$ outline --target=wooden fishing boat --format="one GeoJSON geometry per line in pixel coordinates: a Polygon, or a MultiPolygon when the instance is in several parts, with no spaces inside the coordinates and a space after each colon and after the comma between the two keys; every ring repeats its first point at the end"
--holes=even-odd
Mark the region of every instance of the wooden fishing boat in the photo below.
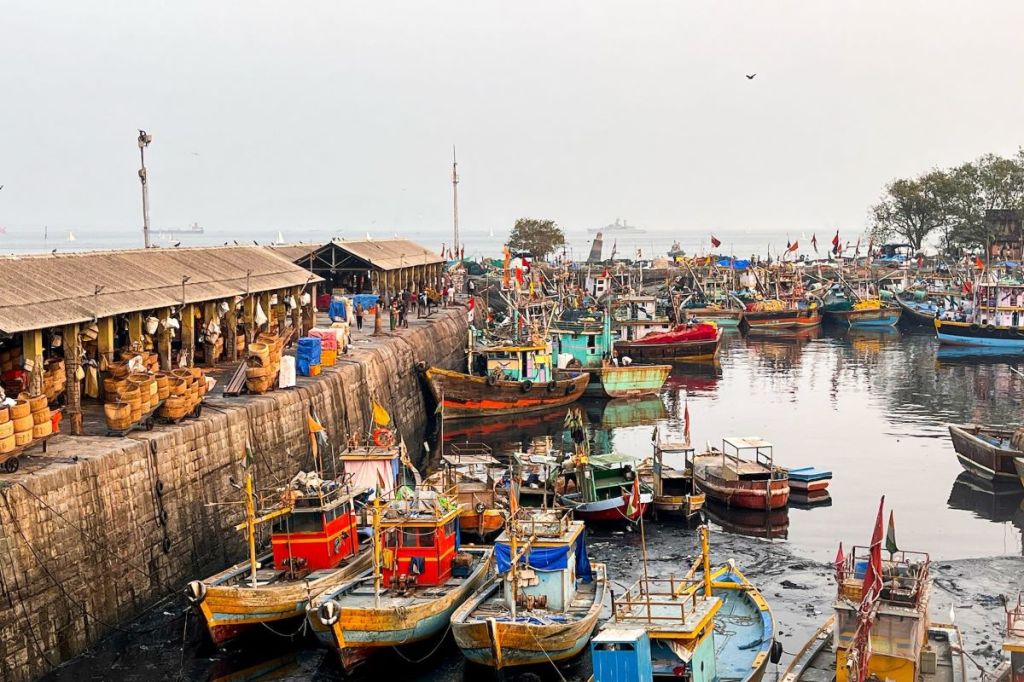
{"type": "Polygon", "coordinates": [[[697,484],[708,496],[727,505],[755,510],[770,510],[785,507],[790,494],[789,479],[786,469],[773,465],[773,445],[758,437],[730,437],[723,439],[722,451],[713,451],[695,456],[693,460],[694,477],[697,484]]]}
{"type": "Polygon", "coordinates": [[[560,360],[555,378],[566,379],[576,377],[581,371],[590,375],[585,394],[616,398],[658,394],[672,368],[670,364],[646,365],[639,364],[623,365],[613,362],[613,346],[610,312],[595,310],[566,310],[551,328],[554,348],[560,360]]]}
{"type": "Polygon", "coordinates": [[[186,597],[202,616],[214,643],[220,645],[261,624],[271,624],[279,628],[282,622],[304,617],[308,596],[344,583],[371,565],[371,554],[368,547],[360,547],[354,495],[352,489],[335,481],[323,481],[314,476],[293,481],[286,492],[289,504],[263,511],[257,519],[251,475],[247,475],[247,521],[236,527],[240,530],[247,529],[250,537],[250,558],[202,581],[191,581],[186,588],[186,597]],[[272,521],[271,552],[257,556],[254,536],[256,523],[272,521]]]}
{"type": "Polygon", "coordinates": [[[450,443],[447,450],[441,457],[440,469],[426,478],[423,483],[438,492],[453,491],[462,512],[459,518],[459,532],[462,539],[470,539],[487,542],[503,530],[508,508],[508,489],[498,484],[505,470],[493,456],[491,449],[485,443],[450,443]]]}
{"type": "Polygon", "coordinates": [[[855,328],[890,327],[894,326],[899,322],[901,315],[901,309],[896,306],[882,306],[875,308],[863,308],[859,309],[855,307],[843,310],[824,310],[825,317],[835,323],[855,328]]]}
{"type": "Polygon", "coordinates": [[[1022,486],[1024,486],[1024,457],[1015,457],[1014,462],[1015,468],[1022,486]]]}
{"type": "Polygon", "coordinates": [[[401,488],[393,495],[374,503],[373,567],[344,584],[322,591],[307,606],[307,621],[321,642],[337,652],[344,669],[350,670],[376,652],[393,647],[405,646],[442,636],[446,632],[452,612],[479,587],[491,564],[493,548],[487,547],[458,547],[457,521],[462,510],[453,497],[424,488],[401,488]]]}
{"type": "Polygon", "coordinates": [[[469,367],[482,371],[480,375],[459,372],[433,367],[426,370],[426,379],[433,395],[441,406],[442,416],[445,420],[516,414],[567,405],[582,396],[589,381],[589,374],[582,372],[560,379],[555,377],[551,360],[551,348],[546,345],[500,346],[477,349],[470,353],[469,367]]]}
{"type": "Polygon", "coordinates": [[[638,462],[634,459],[620,454],[611,453],[602,455],[577,455],[572,458],[575,475],[575,489],[569,487],[564,463],[562,471],[563,485],[560,489],[556,482],[557,499],[560,504],[572,509],[576,519],[594,522],[635,522],[646,513],[653,499],[653,492],[649,486],[641,484],[637,478],[638,462]]]}
{"type": "Polygon", "coordinates": [[[948,428],[957,457],[964,469],[974,475],[987,480],[1011,482],[1017,480],[1020,475],[1015,464],[1015,458],[1024,457],[1024,453],[1012,445],[1017,431],[971,424],[954,425],[950,424],[948,428]]]}
{"type": "Polygon", "coordinates": [[[641,676],[623,677],[622,667],[611,664],[618,651],[628,658],[632,647],[608,646],[610,642],[636,640],[636,631],[641,631],[647,644],[639,649],[649,651],[648,669],[650,674],[688,679],[694,682],[716,682],[722,680],[756,682],[762,679],[769,662],[778,662],[783,649],[775,639],[775,620],[767,601],[732,561],[716,570],[710,566],[707,525],[700,527],[702,553],[686,575],[663,578],[642,578],[623,593],[612,595],[611,617],[593,642],[594,682],[620,682],[624,679],[645,679],[641,676]]]}
{"type": "Polygon", "coordinates": [[[711,323],[700,323],[695,326],[680,325],[667,332],[655,332],[636,340],[630,341],[619,340],[615,344],[615,350],[621,359],[627,357],[635,363],[697,361],[714,359],[719,351],[722,337],[722,329],[711,323]]]}
{"type": "Polygon", "coordinates": [[[586,551],[584,523],[571,520],[571,514],[561,511],[520,509],[510,518],[508,527],[495,543],[496,573],[452,615],[451,624],[456,643],[469,661],[498,669],[566,660],[575,656],[585,647],[598,622],[607,587],[605,565],[590,562],[586,551]]]}
{"type": "Polygon", "coordinates": [[[755,332],[763,330],[794,329],[810,328],[820,326],[822,320],[820,308],[813,306],[801,307],[787,306],[780,309],[747,310],[744,314],[743,325],[748,332],[755,332]]]}
{"type": "Polygon", "coordinates": [[[1009,351],[1019,352],[1024,351],[1024,284],[978,283],[973,288],[973,308],[966,321],[935,319],[934,324],[939,341],[943,344],[996,347],[1009,351]]]}
{"type": "Polygon", "coordinates": [[[641,481],[650,485],[653,489],[652,503],[653,511],[656,517],[678,517],[689,518],[696,514],[704,507],[706,496],[694,484],[692,465],[694,450],[685,442],[662,441],[657,439],[657,431],[654,446],[654,455],[649,466],[642,466],[640,470],[641,481]]]}
{"type": "Polygon", "coordinates": [[[875,529],[875,549],[856,547],[848,556],[838,555],[836,565],[837,598],[833,603],[834,612],[794,657],[782,678],[783,682],[818,682],[822,680],[841,682],[861,682],[870,678],[930,682],[963,682],[966,678],[961,633],[955,625],[930,622],[928,608],[931,585],[929,556],[925,553],[896,551],[888,553],[890,558],[882,559],[882,511],[880,507],[875,529]]]}
{"type": "Polygon", "coordinates": [[[939,311],[938,307],[933,302],[926,300],[919,301],[900,293],[893,298],[902,311],[900,321],[906,325],[932,328],[939,311]]]}
{"type": "Polygon", "coordinates": [[[734,308],[706,307],[699,308],[683,308],[681,312],[688,317],[692,317],[701,323],[712,323],[721,328],[737,328],[741,325],[745,313],[742,309],[734,308]]]}
{"type": "Polygon", "coordinates": [[[996,670],[982,678],[984,682],[1024,682],[1024,602],[1020,593],[1018,593],[1017,601],[1006,605],[1006,624],[1002,649],[1009,657],[996,670]]]}

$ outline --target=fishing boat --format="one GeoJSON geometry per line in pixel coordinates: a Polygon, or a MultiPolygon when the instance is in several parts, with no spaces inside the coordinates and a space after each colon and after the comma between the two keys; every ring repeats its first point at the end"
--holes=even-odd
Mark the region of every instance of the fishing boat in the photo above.
{"type": "Polygon", "coordinates": [[[1002,649],[1009,657],[997,669],[990,674],[983,677],[983,682],[1024,682],[1024,600],[1019,592],[1015,603],[1006,604],[1006,617],[1004,637],[1002,649]]]}
{"type": "Polygon", "coordinates": [[[212,641],[219,646],[261,624],[279,628],[283,623],[303,617],[309,596],[343,583],[371,565],[370,551],[359,543],[355,493],[350,486],[335,480],[322,480],[314,473],[300,472],[277,499],[276,505],[257,511],[251,472],[246,475],[246,522],[236,526],[236,530],[248,530],[249,558],[204,580],[189,582],[185,596],[202,616],[212,641]],[[271,552],[257,555],[255,537],[256,525],[272,521],[270,537],[271,552]]]}
{"type": "Polygon", "coordinates": [[[605,564],[590,562],[587,554],[584,524],[571,518],[571,514],[564,511],[519,509],[510,517],[507,529],[495,543],[495,574],[451,616],[454,639],[466,658],[475,663],[499,669],[566,660],[578,655],[587,644],[598,622],[607,587],[605,564]]]}
{"type": "Polygon", "coordinates": [[[459,518],[459,532],[462,539],[470,538],[486,543],[504,528],[508,505],[507,489],[499,484],[505,469],[493,455],[490,447],[482,443],[449,443],[447,452],[441,455],[440,469],[426,478],[424,484],[439,492],[453,491],[462,512],[459,518]]]}
{"type": "Polygon", "coordinates": [[[1019,430],[1007,429],[970,424],[955,425],[951,423],[948,428],[957,457],[964,469],[974,475],[987,480],[1010,482],[1017,480],[1019,475],[1015,460],[1024,456],[1024,452],[1019,449],[1019,444],[1024,437],[1024,433],[1019,430]]]}
{"type": "Polygon", "coordinates": [[[902,311],[901,322],[906,325],[933,328],[934,321],[940,312],[939,307],[932,301],[922,297],[919,301],[915,293],[909,292],[901,292],[894,297],[895,302],[902,311]]]}
{"type": "Polygon", "coordinates": [[[413,488],[401,487],[392,494],[375,498],[373,510],[373,566],[348,582],[321,591],[307,606],[307,621],[321,642],[337,652],[344,669],[351,670],[375,652],[434,639],[446,633],[451,614],[479,587],[491,564],[493,547],[459,547],[458,520],[462,510],[453,493],[443,494],[428,487],[413,488]]]}
{"type": "Polygon", "coordinates": [[[653,511],[656,517],[673,516],[689,518],[698,513],[704,506],[706,495],[695,487],[693,476],[692,461],[694,450],[687,441],[663,441],[659,439],[659,432],[656,428],[654,439],[654,453],[650,467],[641,467],[641,481],[650,484],[653,489],[652,503],[653,511]]]}
{"type": "Polygon", "coordinates": [[[821,470],[811,466],[787,468],[791,494],[801,494],[805,496],[826,491],[832,479],[832,472],[827,470],[821,470]]]}
{"type": "Polygon", "coordinates": [[[552,324],[553,344],[559,361],[555,377],[572,379],[582,371],[590,376],[585,393],[591,395],[618,398],[658,394],[672,369],[670,364],[653,365],[645,364],[624,365],[612,359],[614,350],[611,329],[611,316],[609,311],[591,310],[567,310],[552,324]]]}
{"type": "MultiPolygon", "coordinates": [[[[869,679],[878,679],[932,682],[963,682],[966,678],[961,633],[955,625],[931,623],[928,611],[931,586],[929,554],[897,550],[894,537],[886,541],[888,558],[882,559],[882,509],[880,505],[870,548],[856,547],[846,556],[840,551],[835,564],[837,591],[832,614],[794,657],[782,678],[783,682],[818,682],[822,680],[841,682],[864,682],[869,679]]],[[[890,533],[895,534],[890,518],[890,533]]]]}
{"type": "Polygon", "coordinates": [[[550,344],[542,342],[523,345],[502,345],[471,348],[468,354],[468,373],[433,367],[426,369],[426,380],[434,397],[441,407],[442,418],[448,420],[518,414],[566,405],[576,401],[584,392],[591,376],[585,372],[569,372],[561,378],[556,377],[550,344]]]}
{"type": "Polygon", "coordinates": [[[785,507],[788,501],[790,492],[788,472],[783,468],[774,465],[772,444],[758,437],[728,437],[723,439],[722,451],[712,451],[693,457],[694,479],[699,487],[710,497],[730,506],[756,510],[770,510],[785,507]]]}
{"type": "Polygon", "coordinates": [[[821,311],[815,302],[794,304],[776,300],[767,300],[749,304],[742,321],[743,327],[749,332],[756,332],[764,330],[793,330],[817,327],[821,324],[821,311]]]}
{"type": "Polygon", "coordinates": [[[899,322],[901,315],[901,307],[885,305],[877,299],[857,301],[848,308],[824,308],[823,312],[826,318],[834,323],[854,328],[893,327],[899,322]]]}
{"type": "Polygon", "coordinates": [[[701,322],[694,324],[682,324],[663,332],[653,332],[631,341],[623,340],[615,342],[615,350],[621,358],[629,357],[632,362],[643,363],[711,360],[715,358],[719,350],[722,337],[722,330],[712,322],[701,322]]]}
{"type": "Polygon", "coordinates": [[[1024,456],[1020,457],[1014,457],[1014,465],[1022,486],[1024,486],[1024,456]]]}
{"type": "Polygon", "coordinates": [[[563,464],[563,478],[568,470],[575,472],[574,488],[570,488],[567,479],[558,483],[565,483],[557,497],[559,503],[572,509],[576,518],[584,521],[601,522],[636,521],[646,513],[653,499],[653,492],[649,486],[642,484],[637,477],[638,462],[634,459],[620,454],[611,453],[600,455],[581,454],[573,456],[569,461],[575,462],[570,470],[563,464]]]}
{"type": "Polygon", "coordinates": [[[973,286],[973,305],[971,311],[963,321],[935,318],[934,325],[940,343],[954,345],[981,346],[997,347],[1017,352],[1024,351],[1024,284],[978,283],[973,286]]]}
{"type": "Polygon", "coordinates": [[[707,525],[700,526],[701,554],[686,575],[654,578],[645,575],[622,594],[612,594],[611,617],[593,640],[594,682],[615,682],[650,679],[647,675],[667,676],[698,682],[716,682],[721,681],[756,682],[762,679],[769,662],[778,662],[783,649],[775,639],[775,620],[767,601],[732,561],[718,568],[711,568],[707,525]],[[634,666],[616,665],[613,660],[621,658],[634,660],[634,666]],[[624,674],[631,667],[645,671],[644,675],[624,674]],[[632,641],[644,642],[642,646],[621,645],[632,641]],[[637,652],[645,652],[650,657],[643,661],[637,652]]]}

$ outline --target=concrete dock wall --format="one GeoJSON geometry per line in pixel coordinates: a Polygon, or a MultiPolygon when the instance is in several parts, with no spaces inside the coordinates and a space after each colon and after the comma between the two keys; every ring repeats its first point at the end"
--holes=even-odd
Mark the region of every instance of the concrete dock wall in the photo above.
{"type": "Polygon", "coordinates": [[[168,594],[180,595],[183,585],[243,558],[245,538],[232,527],[243,518],[240,493],[230,484],[241,480],[246,441],[253,445],[257,479],[262,486],[285,481],[308,464],[307,410],[313,404],[333,443],[341,444],[352,434],[366,431],[372,399],[388,408],[410,447],[417,443],[427,418],[423,386],[414,366],[418,362],[455,369],[463,362],[466,333],[466,311],[458,309],[438,313],[402,332],[355,344],[353,352],[318,378],[301,380],[299,388],[257,396],[227,398],[211,396],[201,418],[120,438],[60,436],[52,440],[47,453],[31,459],[16,475],[0,476],[0,680],[31,680],[81,652],[116,628],[132,629],[129,621],[168,594]]]}

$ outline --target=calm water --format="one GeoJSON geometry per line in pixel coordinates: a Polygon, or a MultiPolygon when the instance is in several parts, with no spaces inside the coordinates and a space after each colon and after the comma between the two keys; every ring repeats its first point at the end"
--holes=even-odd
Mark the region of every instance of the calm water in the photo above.
{"type": "MultiPolygon", "coordinates": [[[[681,433],[684,404],[689,404],[693,442],[698,449],[706,443],[720,447],[723,436],[759,436],[774,444],[776,463],[786,466],[812,465],[833,471],[830,506],[763,514],[711,508],[711,519],[724,530],[787,542],[795,553],[822,561],[834,556],[838,542],[867,544],[880,494],[894,512],[900,544],[946,559],[1022,553],[1024,526],[1024,489],[994,489],[963,475],[948,436],[947,423],[971,421],[1003,425],[1019,425],[1024,378],[1010,369],[1024,370],[1024,358],[969,354],[940,348],[932,335],[888,331],[841,331],[828,328],[814,332],[755,338],[728,332],[717,365],[678,365],[659,398],[589,402],[584,404],[599,445],[618,452],[649,455],[653,428],[681,433]]],[[[494,425],[449,430],[445,438],[483,439],[503,453],[525,446],[531,439],[550,435],[561,441],[561,413],[523,419],[512,430],[494,425]]]]}

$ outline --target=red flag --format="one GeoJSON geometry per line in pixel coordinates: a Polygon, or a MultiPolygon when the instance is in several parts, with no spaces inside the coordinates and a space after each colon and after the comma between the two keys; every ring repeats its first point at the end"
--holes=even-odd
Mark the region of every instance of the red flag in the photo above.
{"type": "Polygon", "coordinates": [[[795,240],[787,250],[787,252],[794,252],[798,250],[799,248],[799,242],[795,240]]]}
{"type": "Polygon", "coordinates": [[[711,243],[713,248],[717,248],[721,246],[721,241],[717,239],[714,235],[711,235],[711,243]]]}
{"type": "Polygon", "coordinates": [[[471,296],[469,299],[467,308],[468,310],[468,319],[470,324],[472,324],[474,320],[475,298],[471,296]]]}
{"type": "Polygon", "coordinates": [[[641,511],[641,506],[639,480],[639,477],[634,477],[632,490],[627,505],[626,516],[631,518],[635,515],[639,515],[641,511]]]}
{"type": "Polygon", "coordinates": [[[465,251],[465,246],[461,246],[459,252],[459,256],[460,260],[465,258],[464,257],[465,251]]]}
{"type": "Polygon", "coordinates": [[[839,231],[837,230],[836,234],[832,240],[832,244],[834,248],[834,249],[838,249],[839,247],[840,242],[839,231]]]}
{"type": "Polygon", "coordinates": [[[881,556],[883,533],[883,520],[884,496],[881,497],[870,547],[869,558],[862,587],[862,598],[858,615],[858,625],[853,647],[855,651],[860,670],[859,680],[866,680],[868,676],[870,631],[873,623],[875,607],[881,594],[883,569],[881,556]]]}
{"type": "Polygon", "coordinates": [[[520,266],[515,269],[515,280],[520,287],[524,284],[523,270],[520,266]]]}
{"type": "Polygon", "coordinates": [[[602,274],[603,279],[604,278],[608,278],[609,276],[609,270],[606,268],[605,268],[602,274]]]}
{"type": "Polygon", "coordinates": [[[519,485],[514,475],[510,480],[509,495],[509,506],[510,514],[514,517],[517,513],[519,506],[519,485]]]}
{"type": "Polygon", "coordinates": [[[844,564],[845,558],[844,556],[842,542],[840,542],[836,557],[834,562],[835,578],[838,586],[844,581],[844,564]]]}
{"type": "Polygon", "coordinates": [[[691,440],[690,423],[690,416],[688,408],[688,401],[684,406],[684,437],[686,445],[689,446],[691,440]]]}
{"type": "Polygon", "coordinates": [[[811,242],[814,250],[817,255],[818,251],[818,250],[816,238],[816,234],[812,234],[812,237],[811,242]]]}
{"type": "Polygon", "coordinates": [[[980,257],[979,256],[975,256],[975,267],[978,269],[984,269],[984,263],[980,257]]]}

